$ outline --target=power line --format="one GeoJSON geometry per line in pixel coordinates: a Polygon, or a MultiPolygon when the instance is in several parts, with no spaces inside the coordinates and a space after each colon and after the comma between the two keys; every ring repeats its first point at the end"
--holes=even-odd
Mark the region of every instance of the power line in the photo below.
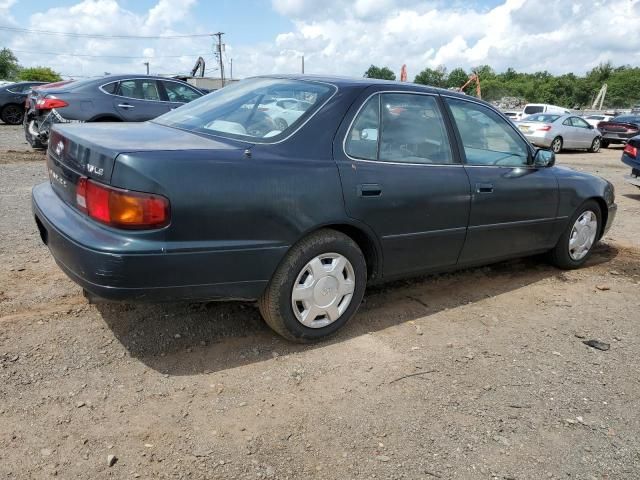
{"type": "Polygon", "coordinates": [[[111,55],[102,55],[80,54],[71,53],[49,52],[28,52],[17,50],[12,50],[15,52],[33,54],[40,54],[60,56],[82,57],[97,58],[131,59],[144,59],[149,58],[153,59],[168,58],[197,57],[205,55],[207,53],[189,53],[177,55],[145,55],[133,56],[111,55]]]}
{"type": "Polygon", "coordinates": [[[185,34],[145,36],[125,35],[90,34],[70,32],[65,32],[41,30],[30,29],[6,26],[0,26],[0,30],[3,30],[17,32],[28,34],[49,35],[55,35],[72,37],[91,38],[116,39],[174,39],[185,38],[206,37],[210,37],[214,34],[209,33],[197,34],[185,34]]]}
{"type": "Polygon", "coordinates": [[[148,58],[168,58],[195,57],[207,55],[209,53],[192,53],[179,55],[175,55],[145,56],[144,55],[138,56],[107,55],[76,54],[76,53],[48,52],[36,51],[14,50],[12,49],[13,52],[29,54],[64,56],[78,57],[99,58],[133,59],[148,58]]]}

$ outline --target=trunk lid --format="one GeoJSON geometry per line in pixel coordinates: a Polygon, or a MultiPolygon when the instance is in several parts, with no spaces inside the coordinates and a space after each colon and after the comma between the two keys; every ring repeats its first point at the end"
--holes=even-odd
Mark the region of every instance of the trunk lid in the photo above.
{"type": "Polygon", "coordinates": [[[80,177],[87,177],[107,185],[111,185],[111,178],[117,157],[123,153],[147,151],[232,150],[246,149],[247,145],[233,140],[216,140],[173,128],[148,122],[146,123],[105,123],[57,124],[52,128],[47,155],[47,164],[51,183],[54,190],[64,201],[72,205],[76,206],[76,186],[80,177]]]}
{"type": "Polygon", "coordinates": [[[639,129],[638,125],[632,123],[609,121],[610,122],[604,121],[599,123],[597,128],[602,132],[619,133],[629,133],[640,130],[639,129]]]}

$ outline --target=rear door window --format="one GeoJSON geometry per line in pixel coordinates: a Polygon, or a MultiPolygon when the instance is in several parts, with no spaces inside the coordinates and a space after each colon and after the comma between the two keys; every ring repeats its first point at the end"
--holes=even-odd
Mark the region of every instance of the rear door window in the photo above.
{"type": "Polygon", "coordinates": [[[111,83],[104,85],[101,87],[104,92],[111,94],[115,94],[116,90],[118,86],[118,82],[111,82],[111,83]]]}
{"type": "Polygon", "coordinates": [[[129,98],[152,101],[160,101],[161,99],[156,81],[155,80],[141,79],[134,80],[125,80],[120,82],[118,90],[118,95],[129,98]]]}
{"type": "Polygon", "coordinates": [[[530,115],[532,114],[544,112],[544,107],[542,106],[526,106],[524,110],[524,113],[530,115]]]}
{"type": "Polygon", "coordinates": [[[370,99],[359,114],[348,135],[346,145],[346,153],[355,158],[401,163],[445,165],[455,163],[441,112],[434,96],[408,93],[385,93],[376,95],[370,99]]]}

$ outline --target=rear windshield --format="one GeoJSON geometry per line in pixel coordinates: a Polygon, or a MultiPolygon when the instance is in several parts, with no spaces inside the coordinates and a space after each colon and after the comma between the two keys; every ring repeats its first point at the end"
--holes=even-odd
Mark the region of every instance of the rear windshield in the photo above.
{"type": "Polygon", "coordinates": [[[624,116],[618,116],[611,120],[611,121],[618,122],[632,123],[636,124],[640,124],[640,117],[636,116],[628,116],[622,115],[624,116]]]}
{"type": "Polygon", "coordinates": [[[317,82],[270,78],[255,78],[242,81],[219,90],[152,120],[157,123],[200,133],[216,135],[248,141],[272,142],[286,137],[322,106],[336,90],[334,86],[317,82]]]}
{"type": "Polygon", "coordinates": [[[529,115],[532,114],[539,113],[544,111],[544,107],[542,106],[536,106],[530,105],[532,106],[526,106],[524,110],[524,113],[529,115]]]}
{"type": "Polygon", "coordinates": [[[534,122],[551,123],[558,119],[561,115],[545,114],[541,114],[539,115],[531,115],[522,120],[528,122],[534,122]]]}

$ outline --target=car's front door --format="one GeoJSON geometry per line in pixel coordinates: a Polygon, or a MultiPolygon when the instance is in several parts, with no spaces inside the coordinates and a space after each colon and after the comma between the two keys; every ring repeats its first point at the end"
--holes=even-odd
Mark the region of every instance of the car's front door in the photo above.
{"type": "Polygon", "coordinates": [[[339,131],[334,144],[334,157],[337,162],[343,184],[345,204],[349,216],[368,225],[379,237],[383,252],[383,275],[391,277],[455,265],[464,243],[469,212],[470,192],[468,178],[456,152],[451,146],[450,135],[442,111],[439,95],[406,91],[373,93],[370,88],[352,107],[339,131]]]}
{"type": "Polygon", "coordinates": [[[118,114],[124,121],[139,122],[149,120],[167,112],[170,109],[169,102],[163,101],[156,80],[152,79],[128,79],[120,81],[116,94],[113,98],[113,102],[114,108],[118,114]]]}
{"type": "Polygon", "coordinates": [[[594,138],[595,138],[594,128],[589,125],[584,119],[577,117],[571,117],[571,121],[573,128],[575,132],[576,138],[577,143],[576,148],[590,148],[594,138]]]}
{"type": "Polygon", "coordinates": [[[164,90],[164,94],[169,103],[170,103],[169,108],[174,109],[201,97],[202,93],[184,84],[169,80],[164,80],[159,83],[164,90]]]}
{"type": "Polygon", "coordinates": [[[552,168],[537,168],[531,164],[532,152],[527,143],[511,124],[492,109],[480,103],[456,97],[445,97],[456,126],[460,147],[465,157],[465,169],[469,177],[472,194],[471,207],[467,237],[459,263],[480,263],[541,250],[548,248],[557,214],[559,194],[557,180],[552,168]]]}

